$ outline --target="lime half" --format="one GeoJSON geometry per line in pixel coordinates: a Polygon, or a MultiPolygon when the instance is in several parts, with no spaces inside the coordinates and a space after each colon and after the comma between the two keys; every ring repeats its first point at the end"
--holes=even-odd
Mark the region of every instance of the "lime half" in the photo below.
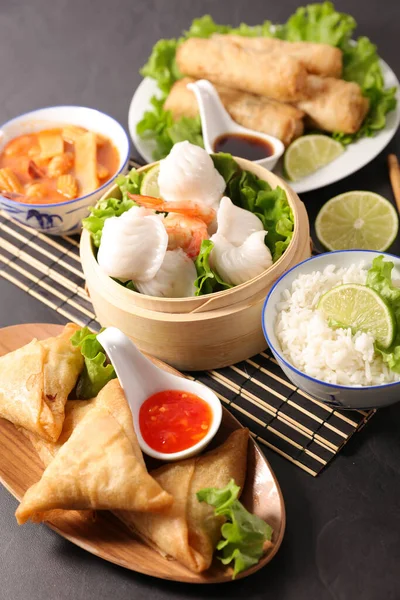
{"type": "Polygon", "coordinates": [[[287,175],[293,182],[311,174],[330,163],[344,152],[344,148],[340,143],[328,136],[315,134],[303,136],[294,141],[287,149],[284,156],[284,168],[287,175]]]}
{"type": "Polygon", "coordinates": [[[352,191],[337,196],[328,201],[321,209],[316,219],[315,226],[318,239],[328,250],[365,249],[380,251],[385,251],[392,243],[396,237],[399,225],[397,212],[390,202],[376,193],[365,191],[352,191]]]}
{"type": "Polygon", "coordinates": [[[330,325],[336,327],[350,328],[354,333],[358,331],[367,332],[371,334],[380,347],[385,348],[389,347],[395,337],[395,320],[391,310],[379,294],[369,287],[359,284],[343,284],[335,287],[320,297],[317,308],[323,312],[330,325]]]}
{"type": "Polygon", "coordinates": [[[141,195],[144,195],[153,197],[158,198],[160,194],[158,183],[159,169],[159,163],[145,173],[141,186],[140,191],[141,195]]]}

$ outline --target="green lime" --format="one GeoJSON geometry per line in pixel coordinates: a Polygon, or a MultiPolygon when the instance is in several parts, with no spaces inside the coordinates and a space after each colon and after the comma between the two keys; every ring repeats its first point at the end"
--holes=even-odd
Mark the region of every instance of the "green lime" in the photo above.
{"type": "Polygon", "coordinates": [[[140,190],[141,195],[144,195],[153,197],[158,198],[160,195],[158,184],[159,168],[159,163],[145,173],[142,182],[140,190]]]}
{"type": "Polygon", "coordinates": [[[293,182],[311,174],[330,163],[344,152],[343,145],[328,136],[316,134],[314,135],[307,135],[300,137],[293,142],[287,149],[284,156],[284,169],[287,175],[293,182]]]}
{"type": "Polygon", "coordinates": [[[337,196],[328,201],[321,209],[316,219],[315,226],[318,239],[328,250],[365,249],[380,251],[385,251],[392,243],[396,237],[399,225],[397,212],[390,202],[376,193],[365,191],[352,191],[337,196]]]}
{"type": "Polygon", "coordinates": [[[383,348],[388,348],[394,339],[396,326],[394,317],[391,309],[376,291],[364,285],[358,284],[345,284],[334,287],[320,298],[317,308],[323,312],[330,325],[336,327],[350,328],[354,332],[360,331],[372,334],[376,342],[383,348]]]}

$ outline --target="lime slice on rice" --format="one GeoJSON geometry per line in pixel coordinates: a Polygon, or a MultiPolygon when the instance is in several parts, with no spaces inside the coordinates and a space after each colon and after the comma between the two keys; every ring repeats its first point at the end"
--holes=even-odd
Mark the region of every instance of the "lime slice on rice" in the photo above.
{"type": "Polygon", "coordinates": [[[398,233],[399,222],[397,213],[393,205],[387,200],[376,193],[365,191],[352,191],[337,196],[328,201],[318,213],[315,224],[316,233],[319,240],[328,250],[365,249],[380,251],[384,251],[392,244],[398,233]]]}
{"type": "Polygon", "coordinates": [[[141,195],[151,196],[156,198],[160,197],[160,193],[158,184],[159,168],[160,170],[159,163],[145,173],[142,182],[140,190],[141,195]]]}
{"type": "Polygon", "coordinates": [[[328,136],[316,134],[314,135],[307,135],[300,137],[291,144],[287,149],[284,156],[284,169],[289,179],[295,181],[311,174],[330,163],[344,152],[342,144],[328,136]]]}
{"type": "Polygon", "coordinates": [[[395,320],[391,309],[377,292],[367,286],[359,284],[343,284],[335,287],[320,297],[317,308],[323,312],[331,326],[336,327],[350,328],[354,333],[358,331],[369,332],[382,349],[390,346],[394,338],[396,329],[395,320]]]}

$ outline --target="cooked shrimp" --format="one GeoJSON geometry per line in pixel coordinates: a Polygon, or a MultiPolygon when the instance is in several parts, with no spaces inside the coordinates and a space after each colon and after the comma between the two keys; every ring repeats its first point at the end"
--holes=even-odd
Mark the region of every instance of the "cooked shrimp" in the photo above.
{"type": "Polygon", "coordinates": [[[201,219],[181,214],[170,212],[163,221],[166,230],[168,235],[168,250],[172,250],[179,248],[184,250],[188,257],[193,258],[197,258],[203,240],[209,238],[206,223],[201,219]]]}
{"type": "Polygon", "coordinates": [[[138,204],[157,211],[162,212],[175,213],[199,220],[208,225],[214,220],[217,211],[203,203],[199,203],[191,201],[166,202],[159,198],[128,193],[128,196],[138,204]]]}

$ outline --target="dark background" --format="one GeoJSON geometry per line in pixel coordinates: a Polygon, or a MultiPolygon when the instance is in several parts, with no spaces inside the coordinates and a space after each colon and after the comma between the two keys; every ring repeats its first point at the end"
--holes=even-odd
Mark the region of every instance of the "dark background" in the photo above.
{"type": "MultiPolygon", "coordinates": [[[[287,509],[287,532],[279,553],[269,565],[251,578],[220,586],[198,587],[152,579],[109,564],[77,548],[43,526],[27,525],[19,528],[13,516],[17,503],[4,488],[0,488],[0,600],[66,600],[139,599],[151,596],[155,600],[178,598],[273,598],[277,600],[399,600],[400,594],[400,405],[380,411],[363,431],[355,436],[325,472],[315,479],[272,452],[266,452],[282,487],[287,509]]],[[[249,0],[99,0],[0,0],[0,123],[32,109],[59,104],[77,104],[95,107],[115,117],[127,128],[127,113],[133,92],[141,80],[138,70],[144,63],[154,43],[161,37],[176,37],[196,17],[209,12],[217,21],[237,25],[242,21],[255,25],[266,19],[282,23],[299,6],[295,1],[249,0]]],[[[400,2],[396,0],[342,0],[335,3],[337,9],[351,13],[358,23],[357,34],[369,36],[378,46],[380,55],[400,75],[399,29],[400,25],[400,2]]],[[[400,154],[399,132],[388,148],[372,162],[356,174],[322,190],[303,195],[312,225],[317,211],[324,201],[339,193],[353,189],[369,189],[392,199],[385,160],[389,151],[400,154]]],[[[0,326],[26,322],[60,322],[60,317],[0,277],[0,326]]],[[[397,241],[391,250],[400,255],[400,245],[397,241]]]]}

